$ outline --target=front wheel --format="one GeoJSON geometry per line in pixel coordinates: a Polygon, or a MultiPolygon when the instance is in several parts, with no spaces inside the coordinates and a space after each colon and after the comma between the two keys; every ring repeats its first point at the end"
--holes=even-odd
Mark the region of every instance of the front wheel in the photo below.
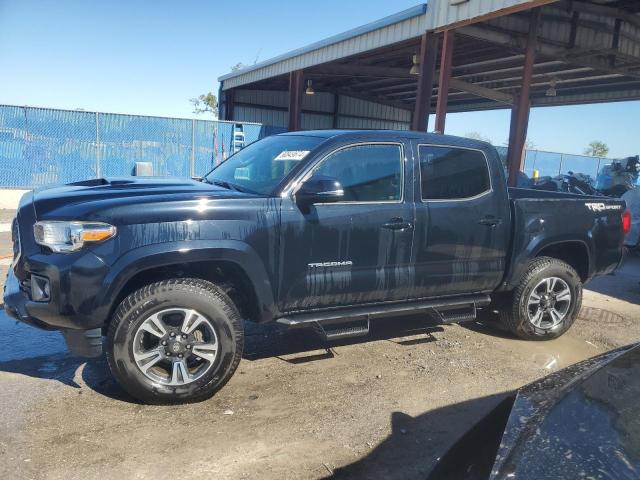
{"type": "Polygon", "coordinates": [[[520,338],[532,340],[543,340],[557,338],[566,332],[574,322],[580,310],[582,301],[582,282],[576,271],[568,264],[558,259],[547,257],[540,257],[531,261],[523,278],[516,288],[502,303],[498,309],[501,321],[505,327],[520,338]]]}
{"type": "Polygon", "coordinates": [[[229,380],[235,371],[241,358],[244,338],[242,322],[238,310],[222,289],[207,281],[190,278],[179,278],[150,284],[134,292],[124,299],[117,309],[109,328],[107,338],[107,359],[114,377],[133,397],[148,403],[181,403],[199,401],[209,398],[229,380]]]}

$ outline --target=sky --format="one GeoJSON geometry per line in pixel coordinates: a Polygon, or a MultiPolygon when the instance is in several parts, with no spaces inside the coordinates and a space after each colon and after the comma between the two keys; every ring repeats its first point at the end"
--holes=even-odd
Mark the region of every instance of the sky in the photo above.
{"type": "MultiPolygon", "coordinates": [[[[219,76],[229,72],[236,63],[252,64],[419,4],[417,0],[325,0],[318,2],[244,0],[240,2],[193,0],[102,0],[0,0],[0,104],[21,105],[190,118],[194,117],[189,99],[210,91],[217,94],[219,76]]],[[[567,153],[581,153],[591,140],[602,140],[610,146],[610,158],[640,154],[637,131],[640,101],[570,107],[551,107],[532,109],[528,138],[538,149],[567,153]]],[[[508,137],[509,111],[452,114],[447,117],[447,133],[459,135],[476,132],[501,146],[508,137]]]]}

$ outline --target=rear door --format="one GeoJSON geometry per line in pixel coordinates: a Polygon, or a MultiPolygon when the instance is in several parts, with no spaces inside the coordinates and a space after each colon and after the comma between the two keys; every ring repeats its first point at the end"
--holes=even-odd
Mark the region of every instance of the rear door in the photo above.
{"type": "Polygon", "coordinates": [[[344,200],[338,203],[314,204],[306,211],[300,208],[293,198],[283,198],[281,238],[281,267],[279,293],[281,311],[302,310],[345,306],[405,299],[408,295],[412,238],[413,234],[412,183],[412,167],[405,159],[406,145],[401,142],[371,142],[343,145],[330,150],[304,178],[316,175],[335,178],[341,183],[345,192],[344,200]]]}
{"type": "Polygon", "coordinates": [[[415,286],[412,296],[416,298],[462,294],[492,291],[501,281],[504,273],[509,237],[509,210],[504,172],[495,167],[501,165],[496,153],[490,162],[486,151],[458,146],[418,144],[414,146],[419,166],[416,189],[416,229],[414,242],[415,286]]]}

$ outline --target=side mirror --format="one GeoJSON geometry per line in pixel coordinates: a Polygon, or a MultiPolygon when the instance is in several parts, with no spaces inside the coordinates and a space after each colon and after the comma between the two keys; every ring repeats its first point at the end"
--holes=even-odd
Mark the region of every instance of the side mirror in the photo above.
{"type": "Polygon", "coordinates": [[[306,181],[295,194],[296,202],[302,205],[310,205],[316,203],[332,203],[341,201],[344,197],[344,191],[341,183],[334,178],[322,176],[315,176],[306,181]]]}

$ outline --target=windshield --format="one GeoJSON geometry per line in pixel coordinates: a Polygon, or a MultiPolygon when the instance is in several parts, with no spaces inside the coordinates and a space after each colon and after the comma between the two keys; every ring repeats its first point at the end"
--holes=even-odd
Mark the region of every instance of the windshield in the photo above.
{"type": "Polygon", "coordinates": [[[266,195],[271,193],[288,173],[292,170],[317,146],[325,139],[316,137],[304,136],[271,136],[249,145],[222,163],[205,177],[206,181],[226,187],[266,195]]]}

